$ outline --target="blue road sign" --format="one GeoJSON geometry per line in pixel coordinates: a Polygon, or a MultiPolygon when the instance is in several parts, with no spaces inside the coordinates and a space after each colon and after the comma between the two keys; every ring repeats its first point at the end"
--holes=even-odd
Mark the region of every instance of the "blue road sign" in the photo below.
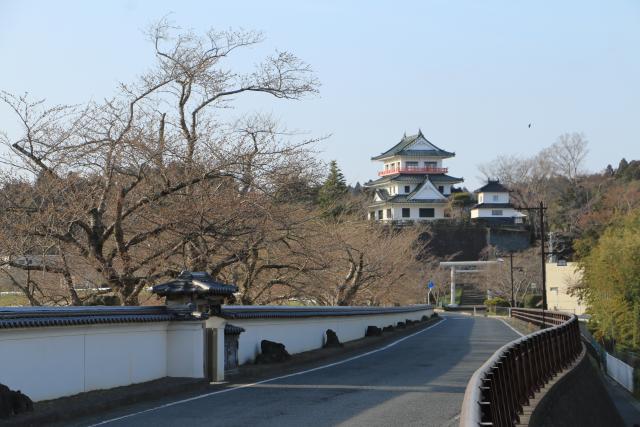
{"type": "Polygon", "coordinates": [[[431,281],[429,281],[428,286],[429,289],[431,289],[435,287],[435,284],[431,281]]]}

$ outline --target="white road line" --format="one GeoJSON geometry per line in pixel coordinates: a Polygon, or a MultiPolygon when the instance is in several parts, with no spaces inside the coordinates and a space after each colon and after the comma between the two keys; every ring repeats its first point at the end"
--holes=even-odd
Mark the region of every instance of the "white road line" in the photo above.
{"type": "Polygon", "coordinates": [[[448,427],[452,427],[458,425],[458,424],[461,414],[458,414],[450,420],[449,421],[445,426],[448,427]]]}
{"type": "Polygon", "coordinates": [[[335,366],[339,365],[364,357],[386,350],[406,340],[444,323],[447,320],[443,317],[442,320],[435,324],[412,334],[406,336],[378,349],[374,350],[355,356],[336,362],[324,365],[314,368],[294,373],[268,379],[248,384],[244,384],[239,386],[200,395],[185,399],[179,400],[141,411],[110,419],[88,426],[91,427],[103,425],[113,422],[162,409],[216,395],[240,389],[247,388],[261,384],[305,374],[335,366]]]}
{"type": "Polygon", "coordinates": [[[500,320],[502,322],[517,334],[522,337],[524,334],[517,330],[505,321],[502,319],[497,319],[500,320]]]}

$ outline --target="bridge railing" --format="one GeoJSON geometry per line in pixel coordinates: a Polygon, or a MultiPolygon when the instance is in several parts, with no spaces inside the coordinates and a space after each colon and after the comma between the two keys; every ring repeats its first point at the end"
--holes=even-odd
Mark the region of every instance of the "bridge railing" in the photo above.
{"type": "Polygon", "coordinates": [[[537,309],[517,308],[512,308],[510,311],[512,317],[534,324],[540,326],[551,326],[560,325],[564,323],[572,316],[568,313],[544,310],[537,309]]]}
{"type": "Polygon", "coordinates": [[[546,311],[543,318],[542,310],[520,309],[512,309],[512,316],[541,326],[545,324],[549,327],[525,336],[507,344],[494,353],[473,375],[466,388],[460,421],[460,426],[469,427],[474,426],[513,426],[519,423],[523,410],[536,393],[540,391],[550,379],[570,365],[579,355],[581,351],[580,331],[577,317],[570,314],[546,311]]]}

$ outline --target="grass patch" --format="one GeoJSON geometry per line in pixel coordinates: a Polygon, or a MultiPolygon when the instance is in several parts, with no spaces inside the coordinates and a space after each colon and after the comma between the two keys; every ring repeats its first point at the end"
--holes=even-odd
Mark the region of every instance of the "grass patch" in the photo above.
{"type": "Polygon", "coordinates": [[[29,305],[28,299],[24,295],[14,294],[5,295],[0,295],[0,306],[22,306],[29,305]]]}
{"type": "MultiPolygon", "coordinates": [[[[450,303],[450,294],[445,294],[440,296],[438,300],[438,304],[436,304],[442,306],[445,305],[449,305],[450,303]]],[[[462,288],[458,287],[457,286],[455,293],[455,303],[459,305],[461,300],[462,292],[462,288]]]]}

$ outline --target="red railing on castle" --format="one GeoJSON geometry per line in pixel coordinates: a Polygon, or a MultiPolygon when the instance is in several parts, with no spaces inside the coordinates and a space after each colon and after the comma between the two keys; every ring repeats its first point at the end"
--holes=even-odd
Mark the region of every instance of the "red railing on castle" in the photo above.
{"type": "Polygon", "coordinates": [[[386,169],[382,171],[378,172],[378,176],[383,176],[400,173],[419,174],[444,174],[448,173],[448,168],[428,167],[404,167],[398,168],[386,169]]]}

